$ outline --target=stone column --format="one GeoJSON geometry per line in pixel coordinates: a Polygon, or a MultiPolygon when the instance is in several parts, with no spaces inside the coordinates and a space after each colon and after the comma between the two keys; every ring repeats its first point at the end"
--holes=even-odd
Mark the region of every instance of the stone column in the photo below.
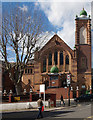
{"type": "Polygon", "coordinates": [[[58,51],[58,68],[60,68],[60,51],[58,51]]]}
{"type": "Polygon", "coordinates": [[[65,52],[63,52],[63,70],[65,73],[65,64],[66,66],[65,60],[65,56],[66,58],[65,52]]]}
{"type": "Polygon", "coordinates": [[[78,23],[79,25],[78,20],[75,20],[76,27],[75,34],[75,43],[76,45],[79,44],[79,36],[78,25],[78,23]]]}
{"type": "Polygon", "coordinates": [[[88,21],[87,25],[88,29],[87,39],[88,41],[87,40],[88,44],[91,44],[91,20],[88,20],[88,21]]]}
{"type": "Polygon", "coordinates": [[[52,67],[54,64],[54,51],[52,54],[52,67]]]}

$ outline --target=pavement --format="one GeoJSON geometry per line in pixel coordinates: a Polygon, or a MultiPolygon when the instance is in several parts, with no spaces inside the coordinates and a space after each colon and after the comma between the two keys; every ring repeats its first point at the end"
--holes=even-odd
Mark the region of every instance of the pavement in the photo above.
{"type": "MultiPolygon", "coordinates": [[[[65,109],[69,107],[69,108],[72,107],[76,107],[78,105],[73,105],[69,106],[66,106],[62,107],[64,106],[56,107],[49,107],[51,108],[47,107],[43,110],[45,111],[53,111],[58,110],[65,109]]],[[[3,110],[2,113],[17,112],[28,111],[38,111],[38,108],[32,108],[30,109],[25,109],[13,110],[3,110]]]]}
{"type": "MultiPolygon", "coordinates": [[[[25,102],[21,103],[10,103],[4,104],[6,103],[0,104],[0,112],[4,113],[9,112],[13,112],[28,111],[38,111],[37,104],[37,102],[25,102]]],[[[65,106],[61,105],[63,106],[60,106],[60,101],[56,101],[56,107],[50,107],[49,109],[48,105],[48,101],[45,102],[45,106],[46,106],[44,111],[52,111],[57,110],[64,109],[68,107],[76,107],[77,106],[75,102],[74,104],[74,102],[72,99],[70,106],[68,106],[68,102],[65,101],[65,106]]]]}

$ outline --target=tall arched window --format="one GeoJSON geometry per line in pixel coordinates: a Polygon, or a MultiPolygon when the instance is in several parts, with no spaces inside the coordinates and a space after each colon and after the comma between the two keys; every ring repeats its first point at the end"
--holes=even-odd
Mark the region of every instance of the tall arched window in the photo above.
{"type": "Polygon", "coordinates": [[[46,57],[43,61],[43,72],[46,72],[46,57]]]}
{"type": "Polygon", "coordinates": [[[58,62],[58,52],[56,50],[54,54],[54,60],[56,66],[58,62]]]}
{"type": "Polygon", "coordinates": [[[49,53],[49,56],[48,65],[52,65],[52,53],[49,53]]]}
{"type": "Polygon", "coordinates": [[[69,57],[70,56],[66,55],[66,64],[69,65],[69,57]]]}
{"type": "Polygon", "coordinates": [[[63,52],[61,52],[60,55],[60,65],[63,65],[63,52]]]}
{"type": "Polygon", "coordinates": [[[84,26],[80,28],[80,44],[87,44],[87,35],[86,28],[84,26]]]}

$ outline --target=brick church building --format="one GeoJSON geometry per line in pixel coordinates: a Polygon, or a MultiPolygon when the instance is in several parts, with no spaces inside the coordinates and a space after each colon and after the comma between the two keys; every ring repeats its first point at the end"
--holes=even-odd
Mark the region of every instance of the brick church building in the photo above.
{"type": "Polygon", "coordinates": [[[67,75],[70,74],[71,84],[71,88],[72,86],[74,91],[75,90],[77,86],[81,91],[84,89],[89,90],[92,83],[91,78],[91,21],[90,16],[87,16],[87,12],[83,9],[80,13],[80,16],[76,16],[75,23],[75,46],[73,51],[56,33],[39,51],[36,51],[35,55],[34,60],[30,61],[26,68],[25,67],[24,73],[22,78],[22,82],[26,85],[30,84],[31,87],[34,92],[39,92],[40,88],[40,84],[45,84],[46,89],[46,93],[50,93],[60,92],[62,88],[63,92],[64,92],[64,90],[67,86],[67,75]]]}
{"type": "MultiPolygon", "coordinates": [[[[27,66],[24,70],[24,72],[22,78],[22,90],[26,89],[27,92],[29,92],[31,87],[33,92],[39,93],[40,87],[41,84],[45,84],[46,93],[52,93],[56,94],[57,97],[55,98],[60,99],[60,97],[62,94],[64,98],[68,98],[68,94],[67,75],[71,76],[70,77],[70,81],[71,91],[73,87],[73,92],[75,93],[77,88],[79,88],[79,93],[82,94],[83,92],[84,91],[89,90],[92,85],[91,65],[91,21],[90,16],[87,16],[87,12],[83,9],[80,13],[80,16],[76,16],[75,23],[75,46],[73,51],[56,33],[39,51],[36,51],[34,56],[34,60],[29,61],[28,65],[27,66]]],[[[12,89],[14,93],[15,89],[12,81],[9,79],[8,74],[5,73],[3,76],[3,90],[10,91],[8,90],[12,89]]],[[[1,68],[1,63],[0,65],[0,70],[1,68]]],[[[1,82],[2,79],[0,79],[1,82]]]]}

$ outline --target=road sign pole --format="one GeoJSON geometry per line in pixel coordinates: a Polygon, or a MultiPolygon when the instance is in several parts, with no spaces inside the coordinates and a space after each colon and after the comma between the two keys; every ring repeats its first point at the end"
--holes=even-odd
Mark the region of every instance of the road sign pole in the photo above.
{"type": "Polygon", "coordinates": [[[67,86],[69,87],[68,96],[68,106],[70,106],[70,74],[67,74],[67,86]]]}
{"type": "Polygon", "coordinates": [[[41,84],[43,85],[40,85],[40,93],[43,92],[44,93],[43,97],[44,96],[43,100],[44,98],[44,110],[45,108],[45,84],[41,84]]]}
{"type": "Polygon", "coordinates": [[[68,106],[70,106],[70,85],[69,83],[69,87],[68,98],[68,106]]]}

